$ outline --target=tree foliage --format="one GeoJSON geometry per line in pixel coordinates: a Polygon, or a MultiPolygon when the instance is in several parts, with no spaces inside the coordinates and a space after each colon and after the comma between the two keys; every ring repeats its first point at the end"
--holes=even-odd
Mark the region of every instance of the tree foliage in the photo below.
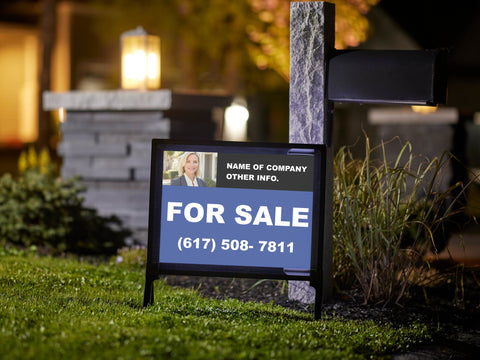
{"type": "MultiPolygon", "coordinates": [[[[247,0],[256,16],[256,22],[249,23],[246,30],[250,40],[249,51],[257,66],[262,69],[271,68],[281,75],[285,80],[289,80],[289,30],[290,0],[247,0]]],[[[370,27],[366,15],[372,6],[376,5],[381,0],[328,0],[336,5],[335,28],[335,47],[340,50],[349,47],[355,47],[366,40],[369,33],[370,27]]]]}
{"type": "MultiPolygon", "coordinates": [[[[144,0],[133,1],[123,0],[97,0],[104,12],[107,11],[110,16],[99,18],[100,33],[106,35],[109,42],[123,32],[141,25],[151,32],[160,35],[162,39],[162,59],[164,72],[162,78],[169,88],[221,90],[230,92],[247,91],[251,88],[269,89],[287,85],[289,75],[289,24],[290,0],[235,0],[231,1],[219,0],[174,0],[166,1],[144,0]]],[[[354,47],[366,40],[369,30],[369,25],[366,15],[372,6],[376,5],[380,0],[329,0],[336,4],[336,48],[354,47]]]]}

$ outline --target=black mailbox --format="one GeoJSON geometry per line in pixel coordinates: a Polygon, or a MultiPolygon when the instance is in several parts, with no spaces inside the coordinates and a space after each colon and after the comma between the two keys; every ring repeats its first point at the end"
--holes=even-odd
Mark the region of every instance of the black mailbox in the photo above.
{"type": "Polygon", "coordinates": [[[405,50],[351,50],[335,51],[328,63],[328,100],[338,102],[381,103],[389,103],[419,105],[434,105],[446,103],[447,83],[447,55],[445,50],[435,50],[415,51],[405,50]]]}

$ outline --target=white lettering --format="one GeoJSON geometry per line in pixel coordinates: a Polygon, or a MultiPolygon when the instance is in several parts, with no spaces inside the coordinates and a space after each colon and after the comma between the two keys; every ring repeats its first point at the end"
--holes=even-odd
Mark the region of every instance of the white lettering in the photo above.
{"type": "Polygon", "coordinates": [[[289,172],[306,172],[307,168],[307,166],[303,166],[297,165],[298,166],[290,165],[283,165],[269,164],[266,166],[266,170],[269,171],[289,172]]]}
{"type": "Polygon", "coordinates": [[[235,217],[236,224],[237,223],[241,225],[246,225],[250,223],[252,219],[250,212],[252,210],[250,206],[246,205],[240,205],[236,207],[236,214],[240,216],[239,217],[235,217]]]}
{"type": "MultiPolygon", "coordinates": [[[[197,203],[188,203],[183,210],[183,215],[185,219],[189,222],[196,223],[202,221],[204,218],[205,212],[204,208],[201,204],[197,203]]],[[[218,223],[224,224],[225,222],[222,216],[224,212],[224,206],[220,204],[206,204],[206,223],[212,223],[215,221],[218,223]]],[[[174,221],[174,215],[182,214],[182,210],[183,202],[168,202],[167,207],[167,221],[174,221]]]]}
{"type": "Polygon", "coordinates": [[[221,223],[224,224],[225,222],[222,216],[222,215],[224,211],[224,206],[220,204],[207,204],[207,213],[206,222],[209,223],[213,223],[213,218],[215,218],[217,223],[221,223]]]}
{"type": "Polygon", "coordinates": [[[185,206],[184,214],[185,218],[188,222],[195,222],[193,223],[200,222],[203,218],[204,214],[204,210],[201,204],[195,203],[190,203],[185,206]],[[195,215],[197,216],[192,216],[192,209],[196,209],[197,214],[195,215]]]}
{"type": "Polygon", "coordinates": [[[232,173],[234,174],[228,173],[226,175],[227,180],[238,180],[249,181],[254,180],[254,175],[252,174],[238,174],[232,173]]]}
{"type": "Polygon", "coordinates": [[[261,223],[259,222],[264,222],[266,225],[271,226],[273,225],[271,217],[269,213],[268,208],[267,206],[260,206],[256,216],[255,217],[255,221],[254,219],[253,225],[258,225],[261,223]]]}
{"type": "Polygon", "coordinates": [[[227,163],[227,169],[235,169],[250,170],[250,163],[227,163]]]}
{"type": "Polygon", "coordinates": [[[174,214],[181,214],[181,209],[177,209],[177,208],[182,206],[182,203],[180,202],[168,202],[167,209],[167,221],[173,221],[174,214]]]}
{"type": "MultiPolygon", "coordinates": [[[[255,211],[250,205],[243,204],[238,206],[234,209],[237,216],[233,220],[240,225],[260,225],[284,227],[309,227],[309,208],[295,207],[291,208],[291,218],[287,215],[290,210],[286,211],[280,206],[275,207],[274,213],[271,213],[268,206],[262,205],[255,211]]],[[[193,202],[189,203],[184,206],[182,202],[167,202],[167,221],[174,221],[176,215],[183,215],[184,219],[191,223],[197,223],[203,221],[207,223],[211,223],[226,224],[223,215],[225,211],[224,205],[207,203],[205,207],[202,204],[193,202]]]]}
{"type": "Polygon", "coordinates": [[[308,221],[308,208],[300,208],[294,207],[292,213],[292,226],[297,227],[308,227],[308,222],[302,222],[300,221],[302,220],[306,220],[308,221]]]}
{"type": "Polygon", "coordinates": [[[290,223],[291,222],[282,220],[282,207],[275,207],[275,226],[290,226],[290,223]]]}

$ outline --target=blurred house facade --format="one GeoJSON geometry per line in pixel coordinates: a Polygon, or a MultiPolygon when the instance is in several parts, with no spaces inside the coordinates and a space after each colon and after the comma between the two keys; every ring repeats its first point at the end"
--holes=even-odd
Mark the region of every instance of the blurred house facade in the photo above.
{"type": "MultiPolygon", "coordinates": [[[[75,90],[99,90],[113,87],[116,79],[111,79],[112,67],[119,73],[119,43],[107,45],[97,39],[90,26],[92,17],[98,16],[86,1],[3,0],[0,5],[0,100],[2,112],[0,118],[0,174],[7,171],[15,172],[18,153],[25,144],[36,142],[42,129],[39,123],[41,85],[39,80],[42,66],[41,18],[44,13],[42,5],[48,2],[56,3],[56,29],[53,53],[50,90],[56,92],[75,90]]],[[[469,16],[468,24],[464,24],[462,36],[452,39],[452,52],[450,58],[449,94],[447,107],[456,109],[458,115],[451,123],[466,122],[471,140],[478,131],[474,124],[475,113],[480,111],[480,46],[476,39],[480,33],[480,17],[477,6],[474,15],[469,16]]],[[[380,49],[417,49],[423,47],[411,38],[382,8],[382,3],[369,14],[374,32],[363,48],[380,49]]],[[[355,143],[361,136],[363,129],[368,129],[372,125],[368,120],[372,107],[353,104],[336,104],[335,121],[335,142],[339,145],[355,143]]],[[[47,145],[54,149],[56,144],[55,119],[48,117],[51,126],[49,139],[41,138],[42,145],[47,145]]],[[[252,123],[255,135],[254,140],[262,140],[261,125],[252,123]]],[[[411,117],[417,117],[421,123],[422,117],[412,112],[411,117]]],[[[420,11],[419,7],[411,9],[412,13],[420,11]]],[[[394,111],[411,111],[399,107],[394,111]]],[[[394,1],[384,0],[386,5],[394,1]]]]}
{"type": "Polygon", "coordinates": [[[0,3],[0,80],[0,103],[2,110],[0,117],[0,174],[7,172],[16,173],[16,160],[20,152],[26,145],[35,143],[39,147],[47,147],[55,151],[59,136],[58,129],[58,118],[53,114],[42,112],[41,90],[50,90],[56,92],[63,92],[73,90],[99,90],[110,86],[107,79],[101,77],[109,73],[108,68],[112,66],[110,60],[118,57],[118,44],[112,44],[111,48],[103,46],[89,30],[89,19],[96,15],[86,2],[70,1],[49,1],[55,4],[55,32],[46,36],[52,36],[53,45],[48,89],[42,89],[41,76],[43,69],[43,45],[42,40],[46,35],[42,33],[43,4],[47,1],[37,0],[21,0],[17,1],[5,0],[0,3]],[[42,131],[47,133],[42,136],[42,131]]]}

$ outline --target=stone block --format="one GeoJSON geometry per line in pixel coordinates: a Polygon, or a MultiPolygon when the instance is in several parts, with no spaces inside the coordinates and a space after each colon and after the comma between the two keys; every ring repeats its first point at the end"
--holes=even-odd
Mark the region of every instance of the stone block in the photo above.
{"type": "Polygon", "coordinates": [[[85,178],[100,180],[113,180],[130,181],[130,170],[127,168],[112,168],[92,167],[89,172],[86,173],[82,176],[85,178]]]}
{"type": "Polygon", "coordinates": [[[130,143],[131,151],[131,155],[149,156],[151,155],[151,141],[149,142],[145,142],[131,141],[130,143]]]}
{"type": "Polygon", "coordinates": [[[130,224],[131,228],[140,229],[148,229],[148,222],[149,218],[148,207],[148,203],[147,206],[144,211],[140,211],[133,213],[130,219],[130,224]]]}
{"type": "Polygon", "coordinates": [[[66,112],[65,122],[61,124],[63,126],[72,122],[80,122],[78,121],[85,123],[93,121],[93,112],[87,111],[70,111],[66,112]]]}
{"type": "Polygon", "coordinates": [[[102,157],[96,157],[92,158],[92,166],[95,168],[106,168],[110,169],[121,168],[129,169],[130,168],[127,163],[127,157],[121,157],[117,158],[101,156],[102,157]]]}
{"type": "Polygon", "coordinates": [[[79,141],[77,142],[61,142],[58,147],[58,153],[65,157],[79,157],[94,156],[99,154],[113,156],[127,156],[127,144],[117,143],[103,144],[99,143],[83,142],[79,141]]]}
{"type": "Polygon", "coordinates": [[[95,157],[91,159],[93,168],[106,168],[115,169],[120,168],[132,170],[136,169],[147,170],[150,168],[150,157],[133,157],[130,156],[126,157],[117,158],[109,157],[95,157]]]}
{"type": "Polygon", "coordinates": [[[315,302],[315,293],[316,293],[314,288],[309,286],[309,283],[304,281],[288,281],[288,296],[289,300],[294,300],[304,304],[310,304],[315,302]]]}
{"type": "Polygon", "coordinates": [[[93,133],[80,133],[66,131],[62,133],[61,142],[61,144],[66,143],[79,143],[87,145],[92,145],[96,143],[97,141],[97,136],[93,133]]]}
{"type": "Polygon", "coordinates": [[[111,181],[103,181],[87,180],[83,182],[89,189],[100,191],[103,190],[114,191],[119,193],[124,192],[137,191],[141,193],[149,193],[150,185],[148,181],[123,182],[111,181]]]}
{"type": "Polygon", "coordinates": [[[144,124],[157,122],[163,120],[163,112],[159,111],[145,111],[141,112],[127,111],[104,111],[102,112],[92,112],[92,118],[93,122],[98,123],[104,122],[109,123],[113,122],[118,123],[129,123],[133,121],[144,124]]]}
{"type": "Polygon", "coordinates": [[[60,129],[62,133],[62,134],[69,133],[92,133],[89,130],[90,125],[91,127],[92,121],[90,117],[87,119],[68,119],[63,123],[60,124],[60,129]]]}
{"type": "Polygon", "coordinates": [[[87,128],[82,128],[78,131],[100,133],[104,132],[109,133],[129,134],[133,133],[142,134],[149,134],[152,136],[167,134],[169,133],[170,126],[169,121],[165,119],[160,121],[154,122],[148,122],[144,123],[136,121],[133,119],[129,122],[111,122],[99,121],[90,123],[87,128]]]}
{"type": "Polygon", "coordinates": [[[109,133],[125,133],[130,135],[143,134],[147,134],[152,137],[159,136],[168,136],[170,132],[170,120],[164,118],[161,112],[132,113],[112,112],[102,112],[98,113],[88,112],[76,112],[69,113],[66,121],[61,126],[62,133],[100,133],[104,132],[109,133]]]}
{"type": "Polygon", "coordinates": [[[138,191],[132,190],[128,191],[108,190],[99,190],[88,188],[85,197],[85,201],[90,206],[94,204],[98,209],[102,209],[102,211],[109,211],[119,213],[142,211],[148,211],[149,197],[149,193],[145,191],[138,191]]]}
{"type": "Polygon", "coordinates": [[[74,177],[78,177],[83,178],[85,174],[90,172],[90,169],[80,168],[62,167],[61,172],[61,176],[66,179],[69,178],[74,177]]]}
{"type": "Polygon", "coordinates": [[[73,111],[92,110],[96,111],[109,110],[136,110],[140,111],[151,110],[161,110],[170,109],[172,102],[172,95],[170,90],[163,89],[152,91],[125,91],[121,90],[99,91],[72,91],[64,93],[43,92],[43,104],[44,110],[54,110],[60,108],[64,108],[68,111],[73,111]]]}
{"type": "MultiPolygon", "coordinates": [[[[118,134],[120,133],[114,133],[102,132],[97,134],[97,139],[99,143],[143,143],[141,142],[151,144],[152,139],[155,135],[151,133],[124,133],[118,134]]],[[[161,137],[163,138],[167,138],[169,134],[161,137]]]]}
{"type": "Polygon", "coordinates": [[[146,168],[135,168],[134,171],[134,180],[138,181],[138,180],[142,181],[150,180],[150,167],[146,168]]]}
{"type": "Polygon", "coordinates": [[[82,177],[86,174],[90,174],[91,168],[91,162],[89,157],[68,157],[68,162],[64,162],[64,163],[61,169],[61,173],[62,177],[67,178],[74,176],[78,176],[82,177]]]}

